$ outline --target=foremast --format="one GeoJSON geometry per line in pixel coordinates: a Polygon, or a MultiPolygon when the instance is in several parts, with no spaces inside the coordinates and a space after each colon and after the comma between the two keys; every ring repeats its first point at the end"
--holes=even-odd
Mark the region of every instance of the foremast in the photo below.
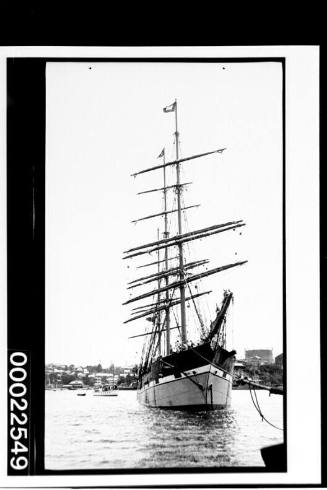
{"type": "MultiPolygon", "coordinates": [[[[176,98],[173,105],[175,116],[175,138],[176,162],[176,188],[177,198],[178,220],[178,234],[181,235],[183,234],[182,225],[182,212],[181,199],[182,187],[180,184],[180,173],[179,150],[179,135],[178,130],[177,107],[177,102],[176,98]]],[[[183,246],[183,242],[178,243],[178,250],[180,273],[180,279],[181,283],[179,288],[180,290],[180,294],[181,330],[181,340],[184,345],[187,341],[186,317],[185,302],[185,283],[183,282],[184,278],[184,267],[183,246]]]]}

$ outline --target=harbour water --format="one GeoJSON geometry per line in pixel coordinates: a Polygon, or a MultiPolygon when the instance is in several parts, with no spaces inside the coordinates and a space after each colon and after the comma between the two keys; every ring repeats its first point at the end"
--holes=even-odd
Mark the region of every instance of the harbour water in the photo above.
{"type": "MultiPolygon", "coordinates": [[[[224,410],[193,412],[147,408],[137,402],[136,391],[120,391],[118,397],[94,397],[92,390],[86,391],[86,396],[81,397],[74,391],[46,391],[45,430],[45,468],[50,470],[151,468],[232,467],[264,467],[260,452],[262,447],[283,442],[283,432],[262,421],[253,404],[248,390],[233,390],[231,408],[224,410]]],[[[257,397],[263,414],[273,424],[282,429],[283,411],[283,397],[263,391],[257,391],[257,397]]]]}

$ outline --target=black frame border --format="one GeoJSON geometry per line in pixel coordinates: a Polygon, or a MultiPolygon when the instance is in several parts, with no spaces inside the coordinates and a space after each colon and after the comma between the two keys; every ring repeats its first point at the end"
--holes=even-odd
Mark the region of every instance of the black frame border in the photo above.
{"type": "MultiPolygon", "coordinates": [[[[267,473],[266,468],[251,467],[241,468],[183,468],[84,470],[45,470],[44,465],[44,402],[45,332],[45,121],[46,90],[45,71],[47,62],[136,63],[142,62],[151,63],[244,63],[277,62],[282,64],[283,80],[282,108],[283,118],[283,314],[284,385],[287,393],[286,378],[287,371],[286,354],[286,267],[285,218],[285,144],[285,82],[286,78],[284,57],[156,58],[98,58],[80,57],[76,58],[37,57],[33,58],[7,58],[7,239],[8,261],[8,349],[27,350],[31,355],[31,407],[31,438],[36,444],[31,456],[31,475],[87,475],[185,473],[267,473]]],[[[287,404],[284,396],[284,442],[287,447],[287,404]]],[[[240,487],[249,488],[253,485],[215,485],[215,487],[240,487]]],[[[288,485],[260,485],[254,486],[261,487],[287,487],[288,485]]],[[[159,486],[146,486],[146,488],[170,488],[159,486]]],[[[202,488],[200,484],[193,488],[202,488]]],[[[208,488],[213,486],[203,485],[208,488]]]]}

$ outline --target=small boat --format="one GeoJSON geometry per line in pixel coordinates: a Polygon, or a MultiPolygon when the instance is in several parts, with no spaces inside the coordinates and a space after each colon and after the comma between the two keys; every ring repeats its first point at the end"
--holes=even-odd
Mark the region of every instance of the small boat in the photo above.
{"type": "Polygon", "coordinates": [[[116,386],[104,385],[99,389],[98,388],[94,391],[93,396],[105,396],[107,397],[118,396],[118,391],[116,386]]]}
{"type": "Polygon", "coordinates": [[[77,393],[77,396],[86,396],[86,393],[84,392],[81,392],[77,393]]]}
{"type": "Polygon", "coordinates": [[[255,378],[253,379],[245,377],[234,377],[233,380],[232,389],[235,390],[250,390],[250,389],[255,387],[255,389],[260,390],[265,389],[261,383],[259,378],[255,378]]]}

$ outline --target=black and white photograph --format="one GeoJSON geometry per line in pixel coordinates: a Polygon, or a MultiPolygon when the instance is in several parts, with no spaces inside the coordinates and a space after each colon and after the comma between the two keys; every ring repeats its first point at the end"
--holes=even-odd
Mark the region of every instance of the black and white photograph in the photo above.
{"type": "Polygon", "coordinates": [[[283,251],[282,63],[51,63],[47,64],[46,203],[46,357],[45,468],[222,467],[265,466],[259,450],[274,443],[283,446],[283,251]]]}
{"type": "MultiPolygon", "coordinates": [[[[142,50],[123,49],[120,57],[105,48],[90,56],[71,54],[65,58],[43,58],[39,95],[35,85],[35,114],[41,113],[30,148],[30,193],[27,197],[32,259],[25,253],[8,271],[9,278],[18,277],[20,260],[31,273],[36,286],[23,290],[27,302],[31,296],[26,318],[35,318],[35,330],[29,322],[26,347],[17,340],[15,325],[25,315],[8,304],[8,421],[12,420],[8,442],[8,475],[17,475],[79,475],[158,475],[167,483],[200,481],[200,474],[207,473],[208,482],[224,484],[301,483],[306,477],[319,484],[319,328],[317,284],[311,274],[318,261],[317,208],[317,147],[312,154],[310,173],[300,161],[297,174],[293,163],[301,144],[311,149],[316,143],[317,119],[307,120],[311,141],[295,139],[298,107],[292,103],[297,92],[290,89],[296,63],[288,70],[288,51],[254,48],[229,56],[220,47],[204,56],[171,55],[142,56],[142,50]],[[301,411],[312,405],[312,425],[301,419],[302,438],[314,449],[302,471],[303,449],[296,449],[301,411]],[[301,263],[301,248],[312,250],[305,263],[301,263]],[[297,403],[311,392],[310,403],[297,403]],[[297,242],[302,225],[306,234],[297,242]],[[301,192],[306,171],[306,193],[301,192]]],[[[8,206],[15,210],[8,217],[8,250],[20,230],[15,217],[24,213],[14,202],[16,175],[12,169],[21,151],[13,141],[16,127],[22,132],[25,114],[20,121],[15,94],[20,94],[19,69],[8,57],[8,206]]],[[[301,110],[310,107],[317,118],[317,104],[309,89],[301,110]]],[[[317,51],[313,47],[306,54],[315,77],[317,51]]],[[[9,301],[15,291],[13,283],[8,282],[9,301]]],[[[35,116],[25,135],[32,134],[35,116]]],[[[297,59],[291,49],[289,59],[297,59]]]]}

